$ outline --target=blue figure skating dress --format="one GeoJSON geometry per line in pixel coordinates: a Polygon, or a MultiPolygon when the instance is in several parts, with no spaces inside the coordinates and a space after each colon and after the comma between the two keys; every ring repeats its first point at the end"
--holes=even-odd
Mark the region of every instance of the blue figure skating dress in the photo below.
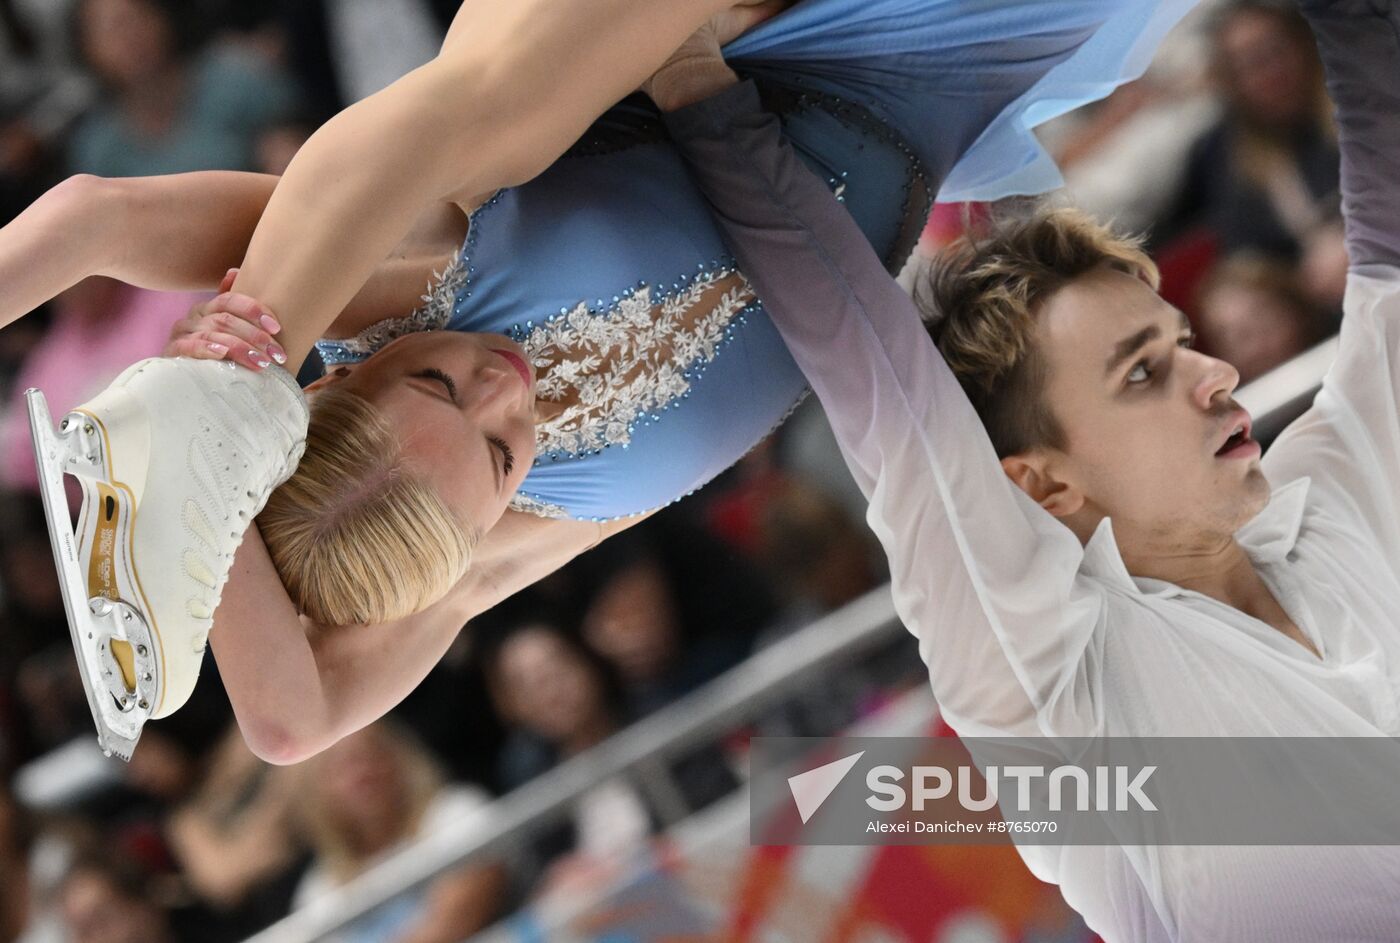
{"type": "MultiPolygon", "coordinates": [[[[805,393],[805,380],[743,279],[685,166],[650,105],[634,97],[610,111],[554,167],[526,185],[502,191],[474,214],[463,250],[414,313],[378,324],[351,340],[322,342],[319,349],[328,364],[359,360],[406,332],[440,329],[508,334],[526,346],[539,369],[539,398],[573,404],[537,429],[538,457],[513,507],[548,516],[605,520],[656,509],[695,490],[744,455],[783,420],[805,393]]],[[[1188,0],[804,0],[727,47],[726,56],[742,77],[753,79],[802,158],[829,182],[893,272],[903,266],[934,201],[985,200],[1055,188],[1059,174],[1031,133],[1032,126],[1103,95],[1144,69],[1162,36],[1192,6],[1188,0]]]]}

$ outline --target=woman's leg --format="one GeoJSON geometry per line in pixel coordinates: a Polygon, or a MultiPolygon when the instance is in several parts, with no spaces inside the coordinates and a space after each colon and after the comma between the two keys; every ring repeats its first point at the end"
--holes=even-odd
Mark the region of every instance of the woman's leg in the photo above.
{"type": "Polygon", "coordinates": [[[273,192],[277,178],[266,175],[226,172],[203,172],[147,178],[111,179],[77,175],[56,186],[0,231],[0,328],[10,323],[89,276],[104,275],[144,288],[159,290],[213,290],[227,270],[241,261],[261,214],[273,192]]]}
{"type": "Polygon", "coordinates": [[[383,91],[347,109],[314,134],[289,167],[263,215],[234,288],[273,309],[285,325],[282,340],[295,367],[391,248],[402,238],[425,205],[440,199],[462,200],[528,179],[548,166],[606,108],[639,86],[700,24],[730,4],[723,0],[475,0],[464,5],[440,56],[383,91]]]}

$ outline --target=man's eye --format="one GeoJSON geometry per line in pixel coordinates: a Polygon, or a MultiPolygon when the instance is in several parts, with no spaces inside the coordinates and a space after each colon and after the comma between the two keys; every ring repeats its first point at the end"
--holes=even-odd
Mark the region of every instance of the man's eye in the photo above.
{"type": "Polygon", "coordinates": [[[1151,372],[1145,360],[1135,365],[1133,367],[1127,375],[1126,379],[1128,383],[1132,384],[1145,382],[1151,378],[1151,372]]]}
{"type": "Polygon", "coordinates": [[[1197,339],[1195,332],[1189,332],[1178,338],[1178,346],[1185,348],[1194,348],[1197,339]]]}

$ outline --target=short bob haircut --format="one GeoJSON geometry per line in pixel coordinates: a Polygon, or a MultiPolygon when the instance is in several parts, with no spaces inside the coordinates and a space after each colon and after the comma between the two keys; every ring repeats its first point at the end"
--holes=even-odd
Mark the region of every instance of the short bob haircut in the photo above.
{"type": "Polygon", "coordinates": [[[406,617],[441,599],[467,573],[474,541],[431,486],[404,467],[401,445],[390,424],[372,404],[352,392],[330,387],[312,395],[306,450],[293,476],[274,491],[256,523],[287,591],[301,613],[320,625],[378,624],[406,617]]]}

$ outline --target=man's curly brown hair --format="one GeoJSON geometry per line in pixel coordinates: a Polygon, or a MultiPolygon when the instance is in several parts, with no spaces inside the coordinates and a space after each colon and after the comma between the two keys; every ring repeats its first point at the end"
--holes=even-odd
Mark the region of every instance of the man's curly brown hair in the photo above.
{"type": "Polygon", "coordinates": [[[1160,282],[1157,267],[1142,249],[1140,239],[1120,236],[1082,211],[1070,208],[1040,208],[1030,216],[993,222],[987,235],[959,240],[936,258],[928,278],[915,286],[914,296],[925,317],[931,335],[980,416],[1000,458],[1024,453],[1039,446],[1064,447],[1063,432],[1043,394],[1046,377],[1045,361],[1036,348],[1035,330],[1039,311],[1054,293],[1080,277],[1107,266],[1143,279],[1155,290],[1160,282]]]}

